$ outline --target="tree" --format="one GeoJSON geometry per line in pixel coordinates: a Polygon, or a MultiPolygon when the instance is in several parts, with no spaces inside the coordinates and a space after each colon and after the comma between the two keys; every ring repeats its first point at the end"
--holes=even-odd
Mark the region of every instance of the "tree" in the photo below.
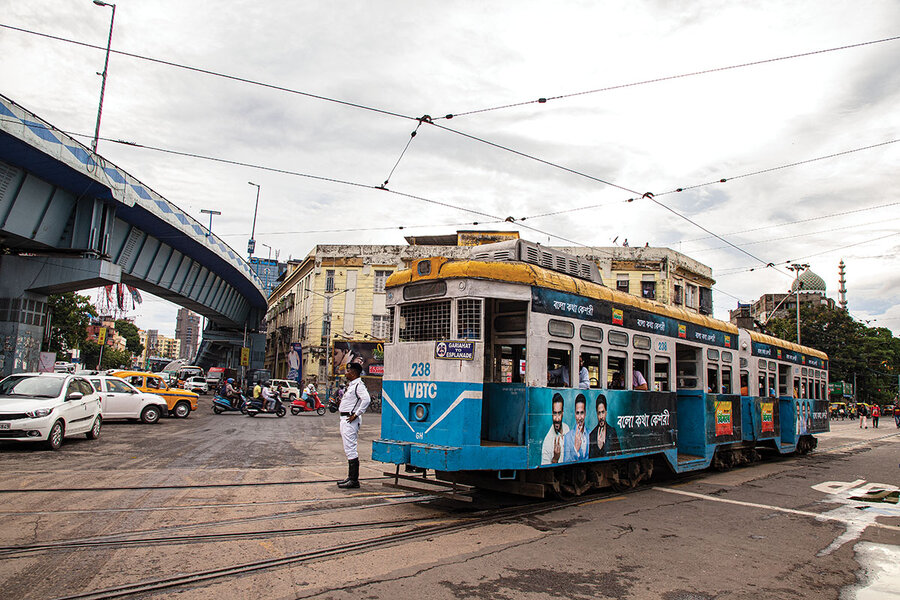
{"type": "Polygon", "coordinates": [[[81,347],[87,336],[87,328],[90,324],[91,317],[96,317],[97,313],[91,303],[90,298],[71,292],[50,295],[47,302],[49,307],[50,319],[50,333],[48,347],[49,351],[64,351],[81,347]]]}
{"type": "Polygon", "coordinates": [[[126,349],[130,352],[132,356],[138,356],[142,354],[144,347],[140,341],[139,331],[136,325],[131,322],[124,319],[115,320],[115,329],[126,341],[126,349]]]}
{"type": "MultiPolygon", "coordinates": [[[[132,362],[132,355],[126,350],[119,350],[106,346],[103,350],[102,361],[98,369],[102,370],[123,367],[127,368],[131,366],[132,362]]],[[[97,368],[97,363],[100,356],[100,345],[91,341],[85,341],[82,346],[82,362],[84,368],[93,369],[97,368]]]]}
{"type": "MultiPolygon", "coordinates": [[[[825,306],[801,307],[801,344],[826,352],[829,358],[829,378],[831,382],[844,381],[853,382],[855,374],[857,399],[866,402],[887,403],[897,392],[897,375],[900,371],[900,339],[893,337],[891,331],[885,328],[869,328],[855,320],[844,310],[825,306]]],[[[786,318],[772,319],[769,323],[769,329],[774,336],[790,341],[796,341],[796,316],[792,311],[786,318]]]]}

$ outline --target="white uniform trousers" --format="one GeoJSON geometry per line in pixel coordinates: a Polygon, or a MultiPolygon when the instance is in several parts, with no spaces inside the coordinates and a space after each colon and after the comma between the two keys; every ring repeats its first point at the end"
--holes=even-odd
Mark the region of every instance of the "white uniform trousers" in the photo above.
{"type": "Polygon", "coordinates": [[[348,423],[348,417],[340,416],[340,429],[344,451],[348,460],[358,459],[358,435],[361,418],[357,417],[352,423],[348,423]]]}

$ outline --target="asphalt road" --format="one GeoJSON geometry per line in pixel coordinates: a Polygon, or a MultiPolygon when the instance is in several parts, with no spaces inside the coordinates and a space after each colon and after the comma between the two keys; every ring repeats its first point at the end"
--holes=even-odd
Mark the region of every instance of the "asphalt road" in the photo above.
{"type": "Polygon", "coordinates": [[[377,479],[383,468],[369,460],[370,442],[378,434],[378,415],[364,416],[361,439],[363,488],[349,492],[333,486],[347,472],[334,415],[268,416],[212,415],[208,396],[201,399],[201,409],[185,420],[165,419],[158,424],[106,423],[100,441],[68,440],[60,452],[39,451],[25,444],[0,446],[0,598],[59,598],[118,585],[322,550],[332,555],[297,559],[282,566],[139,594],[132,597],[377,598],[659,598],[670,600],[789,598],[838,598],[866,577],[877,581],[879,568],[900,558],[900,510],[897,506],[851,499],[872,487],[898,486],[900,430],[884,419],[880,429],[859,430],[855,422],[832,422],[832,433],[821,436],[818,450],[809,456],[772,460],[722,473],[709,472],[681,480],[660,479],[629,494],[600,494],[529,515],[489,518],[492,508],[507,500],[485,495],[478,513],[385,490],[377,479]],[[333,549],[424,526],[441,527],[463,520],[466,526],[347,553],[333,549]],[[100,545],[90,547],[22,548],[32,544],[77,539],[100,545]],[[225,535],[218,539],[189,537],[199,535],[225,535]],[[115,544],[127,537],[134,545],[115,544]]]}

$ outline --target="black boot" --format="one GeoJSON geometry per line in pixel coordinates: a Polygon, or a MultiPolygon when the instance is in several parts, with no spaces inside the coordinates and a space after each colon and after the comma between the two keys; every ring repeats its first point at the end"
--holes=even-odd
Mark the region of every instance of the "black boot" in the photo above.
{"type": "Polygon", "coordinates": [[[349,475],[347,480],[338,483],[338,487],[346,489],[356,488],[360,487],[359,480],[359,459],[357,458],[348,461],[349,471],[349,475]]]}
{"type": "Polygon", "coordinates": [[[343,487],[351,481],[351,477],[350,475],[352,472],[352,461],[348,459],[348,477],[336,483],[339,487],[343,487]]]}

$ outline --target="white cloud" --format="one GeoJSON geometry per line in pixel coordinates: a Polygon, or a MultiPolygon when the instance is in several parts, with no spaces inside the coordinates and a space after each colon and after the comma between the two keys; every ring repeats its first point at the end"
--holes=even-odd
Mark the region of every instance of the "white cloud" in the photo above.
{"type": "MultiPolygon", "coordinates": [[[[462,112],[891,37],[900,18],[900,5],[889,0],[858,2],[606,2],[348,2],[332,5],[297,3],[118,1],[114,48],[417,117],[462,112]]],[[[899,201],[894,183],[900,143],[743,179],[739,175],[900,138],[900,42],[895,41],[715,73],[458,117],[439,123],[639,192],[663,192],[729,177],[728,182],[658,197],[660,202],[719,234],[899,201]]],[[[111,57],[101,135],[171,149],[372,185],[386,179],[416,122],[117,55],[111,57]]],[[[606,245],[613,237],[681,249],[712,267],[721,289],[746,301],[790,286],[790,278],[767,269],[717,276],[756,261],[715,238],[647,200],[623,202],[634,195],[424,124],[389,183],[392,189],[497,215],[523,217],[600,203],[600,208],[525,220],[525,224],[589,245],[606,245]]],[[[101,153],[206,224],[201,208],[221,209],[213,229],[241,253],[249,236],[256,182],[262,186],[255,238],[287,255],[304,256],[316,242],[402,243],[408,231],[375,229],[403,225],[485,222],[487,218],[375,191],[101,142],[101,153]],[[302,233],[357,226],[374,229],[350,233],[302,233]]],[[[882,274],[896,271],[896,237],[824,253],[897,231],[897,207],[728,236],[735,244],[784,237],[744,248],[765,262],[804,258],[836,294],[838,260],[847,260],[850,311],[880,319],[896,319],[898,287],[882,274]]],[[[2,92],[65,131],[93,132],[104,52],[2,28],[0,40],[2,92]]],[[[28,3],[5,3],[1,23],[104,46],[110,13],[86,1],[36,0],[28,3]]],[[[172,330],[175,309],[143,307],[141,327],[172,330]]],[[[735,298],[716,294],[717,316],[725,317],[735,298]]],[[[417,233],[452,232],[453,226],[435,226],[417,233]]],[[[546,243],[546,236],[523,230],[524,237],[546,243]]]]}

